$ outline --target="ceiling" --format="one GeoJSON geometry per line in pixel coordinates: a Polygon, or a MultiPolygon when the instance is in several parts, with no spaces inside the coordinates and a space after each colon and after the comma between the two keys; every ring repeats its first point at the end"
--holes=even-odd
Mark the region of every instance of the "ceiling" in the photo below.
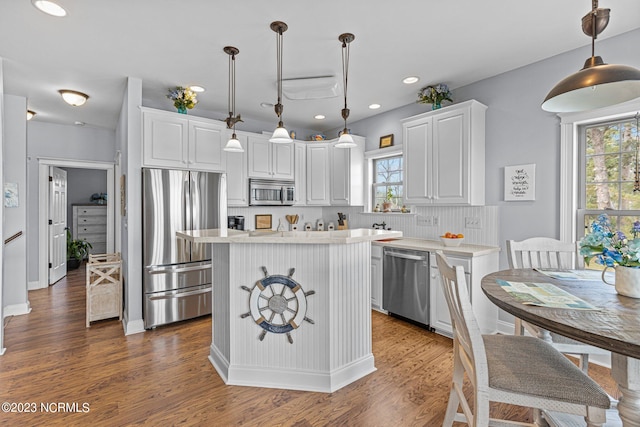
{"type": "MultiPolygon", "coordinates": [[[[66,124],[83,121],[88,126],[115,129],[128,76],[142,79],[144,105],[173,110],[171,101],[165,96],[170,86],[199,84],[207,91],[198,95],[199,104],[190,114],[221,119],[227,115],[228,57],[222,50],[228,44],[241,50],[236,60],[237,110],[245,119],[277,123],[273,108],[260,107],[260,103],[276,103],[276,39],[268,24],[279,19],[290,26],[284,34],[283,73],[284,79],[332,75],[342,82],[341,47],[338,36],[345,31],[356,34],[351,47],[348,100],[352,122],[414,102],[421,86],[443,82],[454,89],[590,43],[590,39],[581,32],[581,17],[591,9],[590,0],[486,0],[406,0],[399,2],[383,0],[329,0],[321,1],[269,0],[216,1],[208,0],[56,0],[67,10],[68,16],[59,19],[42,13],[27,0],[2,1],[0,17],[0,56],[3,60],[4,93],[26,97],[29,108],[38,114],[33,120],[66,124]],[[83,107],[66,106],[57,92],[60,88],[85,92],[91,97],[83,107]],[[403,77],[417,75],[421,80],[413,85],[402,84],[403,77]],[[383,105],[378,111],[367,108],[372,102],[383,105]]],[[[340,97],[312,100],[284,100],[283,120],[289,129],[302,128],[324,131],[342,126],[340,113],[344,100],[340,97]],[[316,114],[326,115],[325,121],[314,120],[316,114]]],[[[600,0],[600,7],[612,9],[610,24],[599,38],[606,38],[640,27],[640,0],[600,0]]],[[[583,64],[577,62],[566,74],[576,72],[583,64]]]]}

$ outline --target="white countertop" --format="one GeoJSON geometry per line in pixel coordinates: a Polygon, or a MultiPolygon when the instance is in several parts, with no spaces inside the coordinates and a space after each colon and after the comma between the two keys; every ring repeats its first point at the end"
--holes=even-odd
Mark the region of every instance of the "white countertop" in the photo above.
{"type": "Polygon", "coordinates": [[[442,250],[444,254],[451,255],[474,256],[480,256],[495,252],[499,252],[500,248],[496,246],[490,246],[466,244],[462,243],[459,247],[447,247],[439,241],[414,238],[402,238],[397,240],[387,241],[379,241],[373,242],[374,245],[381,246],[387,246],[402,249],[416,250],[433,252],[437,250],[442,250]]]}
{"type": "Polygon", "coordinates": [[[402,232],[398,231],[366,229],[357,229],[326,231],[255,231],[251,232],[227,229],[214,229],[183,231],[175,232],[178,237],[197,243],[232,243],[255,244],[267,243],[290,244],[345,244],[393,238],[402,238],[402,232]]]}

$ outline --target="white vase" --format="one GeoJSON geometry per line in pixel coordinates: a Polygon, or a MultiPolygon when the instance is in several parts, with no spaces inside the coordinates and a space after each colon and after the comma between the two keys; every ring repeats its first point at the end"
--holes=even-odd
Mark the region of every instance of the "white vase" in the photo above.
{"type": "MultiPolygon", "coordinates": [[[[615,288],[618,294],[634,298],[640,298],[640,268],[634,268],[617,265],[615,268],[615,288]]],[[[602,280],[609,285],[614,285],[605,280],[605,273],[608,267],[602,271],[602,280]]]]}

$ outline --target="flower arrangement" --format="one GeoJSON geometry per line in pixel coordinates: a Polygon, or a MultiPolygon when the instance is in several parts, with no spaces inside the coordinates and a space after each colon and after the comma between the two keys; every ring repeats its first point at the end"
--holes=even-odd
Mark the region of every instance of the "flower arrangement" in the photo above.
{"type": "Polygon", "coordinates": [[[178,86],[172,89],[169,89],[169,93],[165,96],[173,101],[173,105],[179,110],[193,109],[198,102],[196,98],[196,93],[189,88],[185,88],[180,86],[178,86]]]}
{"type": "Polygon", "coordinates": [[[451,96],[452,96],[451,92],[446,84],[441,83],[434,85],[430,85],[423,88],[417,93],[419,97],[417,102],[420,103],[431,104],[439,106],[441,102],[445,100],[453,102],[451,96]]]}
{"type": "Polygon", "coordinates": [[[596,263],[610,267],[617,265],[628,267],[640,267],[640,221],[635,221],[630,231],[633,237],[631,240],[621,231],[613,231],[608,215],[602,213],[591,225],[591,232],[585,236],[579,243],[580,249],[580,253],[584,258],[585,263],[588,265],[590,260],[596,258],[596,263]]]}

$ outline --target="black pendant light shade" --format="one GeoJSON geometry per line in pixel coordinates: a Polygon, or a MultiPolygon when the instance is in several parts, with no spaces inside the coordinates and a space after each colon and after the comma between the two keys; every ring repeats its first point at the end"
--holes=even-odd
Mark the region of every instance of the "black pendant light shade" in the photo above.
{"type": "Polygon", "coordinates": [[[567,77],[557,84],[548,94],[542,104],[542,110],[553,112],[576,112],[600,108],[628,101],[640,97],[640,70],[629,66],[623,65],[605,64],[601,57],[595,55],[595,38],[608,26],[610,10],[598,8],[598,0],[592,0],[592,10],[582,18],[582,31],[592,39],[592,56],[587,59],[583,68],[579,71],[567,77]]]}

